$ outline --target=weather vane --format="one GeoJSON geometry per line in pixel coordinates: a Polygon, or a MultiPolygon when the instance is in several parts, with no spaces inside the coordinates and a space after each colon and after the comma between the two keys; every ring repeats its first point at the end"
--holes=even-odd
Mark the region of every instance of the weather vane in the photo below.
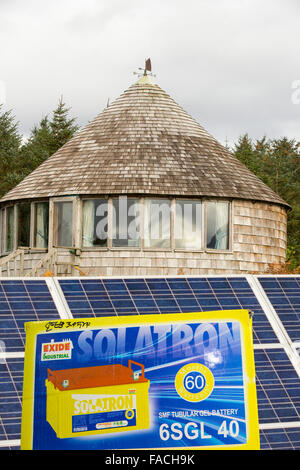
{"type": "Polygon", "coordinates": [[[156,75],[152,73],[152,67],[150,58],[146,59],[145,60],[145,67],[143,68],[139,68],[137,69],[143,71],[143,73],[138,72],[134,72],[132,73],[141,77],[142,76],[147,76],[149,75],[155,77],[156,75]]]}

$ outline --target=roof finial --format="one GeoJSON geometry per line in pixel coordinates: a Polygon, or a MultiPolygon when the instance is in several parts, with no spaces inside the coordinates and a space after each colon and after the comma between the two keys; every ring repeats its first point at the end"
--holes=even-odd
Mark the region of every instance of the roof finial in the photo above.
{"type": "Polygon", "coordinates": [[[151,72],[150,73],[152,72],[151,59],[149,58],[145,60],[144,76],[148,75],[147,74],[147,71],[151,72]]]}
{"type": "Polygon", "coordinates": [[[153,77],[157,76],[153,74],[152,71],[151,59],[149,58],[147,59],[145,59],[145,66],[144,68],[140,68],[140,67],[137,69],[143,71],[143,73],[137,72],[132,72],[135,74],[139,76],[139,77],[146,76],[155,76],[153,77]]]}

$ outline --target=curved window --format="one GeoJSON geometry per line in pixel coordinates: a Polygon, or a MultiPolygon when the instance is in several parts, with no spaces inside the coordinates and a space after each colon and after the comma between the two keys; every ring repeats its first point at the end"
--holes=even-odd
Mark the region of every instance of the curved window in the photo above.
{"type": "Polygon", "coordinates": [[[137,199],[128,198],[125,196],[121,196],[118,198],[113,198],[113,212],[112,219],[113,223],[112,230],[112,247],[139,247],[140,243],[140,217],[139,200],[137,199]]]}
{"type": "Polygon", "coordinates": [[[170,200],[166,199],[145,199],[144,210],[145,215],[144,220],[144,244],[145,248],[163,248],[167,249],[171,247],[171,242],[170,238],[171,232],[170,228],[171,222],[170,200]]]}
{"type": "Polygon", "coordinates": [[[34,204],[34,221],[35,219],[34,228],[34,246],[37,248],[48,248],[48,242],[49,220],[49,202],[40,202],[34,204]]]}
{"type": "Polygon", "coordinates": [[[30,203],[23,203],[25,204],[20,204],[17,206],[18,214],[18,226],[17,230],[18,234],[18,239],[17,246],[20,247],[29,247],[30,245],[30,223],[31,207],[30,203]]]}
{"type": "Polygon", "coordinates": [[[63,202],[55,202],[54,207],[54,226],[55,242],[56,246],[61,247],[73,247],[73,203],[68,201],[63,202]]]}
{"type": "Polygon", "coordinates": [[[14,206],[11,206],[6,208],[6,236],[5,251],[10,252],[8,251],[13,251],[14,247],[14,206]]]}
{"type": "MultiPolygon", "coordinates": [[[[119,248],[141,248],[157,250],[169,249],[182,250],[228,250],[230,246],[229,235],[230,202],[221,200],[179,199],[173,199],[171,205],[171,200],[166,198],[144,198],[140,199],[126,196],[120,196],[111,198],[87,199],[83,201],[82,228],[82,248],[96,247],[119,248]],[[140,243],[143,232],[143,245],[140,243]],[[174,216],[171,218],[171,207],[174,216]],[[206,218],[203,224],[203,214],[206,218]]],[[[62,204],[62,211],[72,207],[70,202],[62,204]]],[[[67,224],[65,228],[68,232],[65,236],[71,237],[71,225],[67,224]]],[[[68,209],[64,215],[61,211],[62,220],[71,213],[68,209]]]]}
{"type": "Polygon", "coordinates": [[[108,206],[107,199],[90,199],[83,201],[82,235],[82,243],[83,247],[107,247],[108,227],[108,206]]]}
{"type": "Polygon", "coordinates": [[[211,201],[206,201],[206,246],[208,249],[229,250],[229,202],[211,201]]]}
{"type": "Polygon", "coordinates": [[[202,230],[202,205],[200,200],[195,201],[191,200],[176,200],[175,207],[174,237],[175,241],[175,248],[180,249],[202,249],[202,238],[201,234],[202,230]]]}

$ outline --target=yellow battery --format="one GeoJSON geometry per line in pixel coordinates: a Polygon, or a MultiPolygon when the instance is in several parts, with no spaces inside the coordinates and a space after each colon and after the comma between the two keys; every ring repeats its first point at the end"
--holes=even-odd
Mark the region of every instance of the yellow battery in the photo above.
{"type": "Polygon", "coordinates": [[[128,360],[128,367],[119,364],[53,371],[48,368],[48,375],[45,383],[47,391],[46,418],[58,438],[66,438],[116,432],[122,432],[148,428],[150,424],[149,413],[149,399],[148,392],[150,383],[144,374],[144,365],[128,360]],[[138,365],[142,369],[141,374],[133,371],[132,364],[138,365]]]}

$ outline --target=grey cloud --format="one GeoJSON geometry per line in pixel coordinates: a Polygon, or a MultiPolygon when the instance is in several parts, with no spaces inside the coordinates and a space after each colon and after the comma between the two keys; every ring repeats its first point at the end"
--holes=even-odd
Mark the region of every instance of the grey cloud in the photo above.
{"type": "Polygon", "coordinates": [[[22,132],[27,134],[43,115],[53,110],[61,93],[82,126],[104,109],[108,98],[112,101],[137,79],[132,73],[143,65],[144,59],[150,56],[156,76],[154,80],[218,139],[232,141],[245,131],[257,138],[265,134],[270,138],[286,135],[300,139],[300,105],[293,105],[291,99],[291,83],[300,78],[298,53],[299,35],[299,2],[295,0],[225,0],[188,0],[151,0],[54,0],[50,2],[38,0],[7,0],[0,2],[0,40],[6,47],[1,49],[0,80],[5,82],[7,93],[7,107],[12,108],[20,123],[22,132]]]}

